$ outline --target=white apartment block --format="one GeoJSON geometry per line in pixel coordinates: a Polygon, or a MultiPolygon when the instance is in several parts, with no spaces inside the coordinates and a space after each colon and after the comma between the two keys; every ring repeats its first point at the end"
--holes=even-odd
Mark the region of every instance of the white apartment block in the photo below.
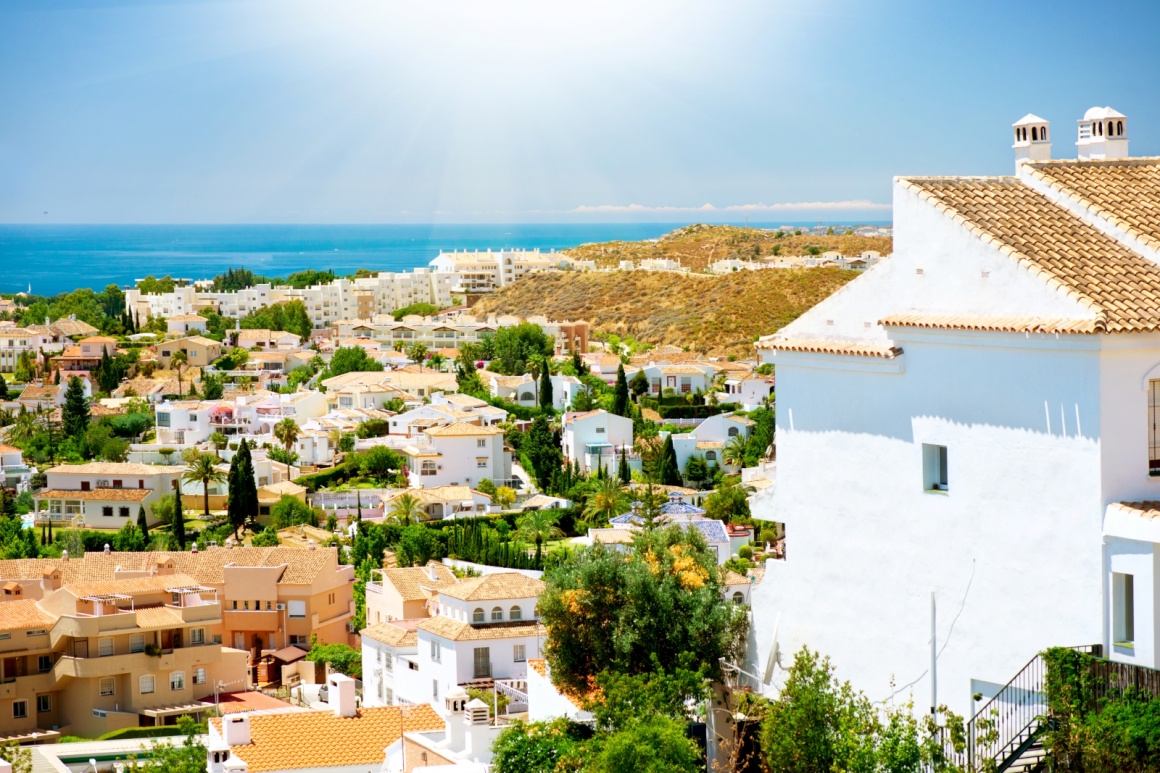
{"type": "Polygon", "coordinates": [[[451,321],[441,321],[435,318],[410,315],[398,321],[389,315],[380,315],[364,319],[342,319],[334,325],[335,340],[341,340],[353,337],[368,338],[397,352],[405,352],[406,348],[414,344],[421,344],[431,350],[457,348],[462,345],[480,343],[486,336],[493,335],[502,327],[514,326],[527,322],[539,325],[543,332],[554,339],[557,354],[571,353],[574,349],[583,352],[587,350],[589,324],[585,321],[552,321],[542,316],[532,316],[525,319],[511,315],[491,316],[483,321],[466,313],[451,321]]]}
{"type": "Polygon", "coordinates": [[[294,300],[302,301],[315,328],[328,328],[341,319],[368,318],[376,314],[386,314],[415,303],[430,303],[441,308],[451,305],[452,277],[420,268],[406,273],[381,272],[375,276],[355,279],[337,279],[329,283],[305,288],[277,287],[263,283],[237,292],[211,292],[192,285],[176,288],[172,293],[156,294],[143,294],[135,288],[126,291],[126,308],[144,319],[150,316],[165,318],[180,317],[211,309],[225,317],[240,318],[267,305],[294,300]]]}
{"type": "Polygon", "coordinates": [[[553,252],[543,253],[538,250],[502,250],[494,252],[490,250],[485,251],[442,252],[428,264],[434,272],[454,276],[453,287],[457,292],[477,293],[490,292],[508,285],[531,272],[557,267],[561,262],[561,256],[553,252]]]}

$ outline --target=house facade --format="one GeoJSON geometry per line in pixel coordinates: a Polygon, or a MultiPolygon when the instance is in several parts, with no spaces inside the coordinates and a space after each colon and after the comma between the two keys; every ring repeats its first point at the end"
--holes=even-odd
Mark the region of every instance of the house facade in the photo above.
{"type": "MultiPolygon", "coordinates": [[[[622,450],[629,457],[635,456],[633,450],[633,427],[631,419],[612,414],[602,409],[579,413],[565,413],[563,421],[562,445],[565,458],[569,464],[578,461],[583,472],[588,473],[602,466],[607,470],[616,471],[622,450]]],[[[635,460],[639,467],[638,455],[635,460]]]]}
{"type": "Polygon", "coordinates": [[[776,363],[778,380],[777,482],[753,499],[754,516],[785,524],[787,561],[770,561],[753,601],[757,667],[778,659],[784,669],[802,644],[829,654],[853,682],[876,698],[891,695],[891,683],[970,715],[977,695],[990,698],[1036,653],[1055,645],[1101,644],[1114,660],[1157,667],[1160,535],[1149,504],[1160,496],[1160,309],[1148,299],[1160,290],[1160,229],[1143,213],[1160,201],[1160,161],[1123,157],[1109,139],[1099,160],[1060,161],[1020,159],[1015,176],[992,178],[899,178],[894,185],[895,253],[788,326],[757,344],[764,360],[776,363]]]}

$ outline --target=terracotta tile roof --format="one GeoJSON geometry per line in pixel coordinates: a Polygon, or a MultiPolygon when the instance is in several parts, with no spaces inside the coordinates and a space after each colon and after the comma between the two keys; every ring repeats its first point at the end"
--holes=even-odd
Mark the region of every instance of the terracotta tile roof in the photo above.
{"type": "Polygon", "coordinates": [[[378,623],[360,631],[360,635],[364,638],[368,638],[391,646],[402,647],[417,646],[417,632],[413,629],[407,629],[389,622],[378,623]]]}
{"type": "Polygon", "coordinates": [[[40,608],[35,600],[20,600],[0,603],[0,630],[5,631],[16,629],[25,629],[46,628],[52,626],[55,622],[55,618],[40,608]]]}
{"type": "Polygon", "coordinates": [[[441,590],[441,592],[453,598],[466,601],[501,600],[537,597],[544,591],[545,585],[542,581],[516,572],[500,572],[462,581],[453,586],[441,590]]]}
{"type": "Polygon", "coordinates": [[[696,441],[696,449],[701,450],[707,450],[720,449],[725,445],[724,441],[696,441]]]}
{"type": "MultiPolygon", "coordinates": [[[[1093,227],[1016,178],[900,178],[899,184],[925,199],[983,241],[987,242],[1095,313],[1094,332],[1146,332],[1160,329],[1160,267],[1093,227]]],[[[1085,164],[1076,166],[1087,174],[1095,168],[1085,164]]]]}
{"type": "Polygon", "coordinates": [[[101,596],[118,594],[131,595],[139,593],[159,592],[174,588],[195,587],[201,584],[192,577],[182,574],[173,574],[119,579],[100,582],[90,582],[70,583],[66,580],[63,586],[76,597],[101,596]]]}
{"type": "Polygon", "coordinates": [[[1030,176],[1065,194],[1095,215],[1126,231],[1153,249],[1160,249],[1160,157],[1092,161],[1064,160],[1029,164],[1027,168],[1030,176]]]}
{"type": "Polygon", "coordinates": [[[728,586],[741,585],[746,585],[750,584],[748,577],[731,570],[725,570],[722,580],[723,584],[728,586]]]}
{"type": "Polygon", "coordinates": [[[68,559],[20,559],[0,560],[0,579],[39,579],[46,569],[60,569],[64,584],[113,582],[117,568],[126,571],[147,571],[161,561],[172,560],[176,572],[190,577],[204,585],[221,585],[225,580],[224,570],[227,565],[245,566],[286,567],[279,579],[279,584],[310,585],[325,571],[337,571],[337,548],[318,548],[310,550],[288,547],[257,548],[253,547],[212,547],[197,553],[187,552],[90,553],[68,559]]]}
{"type": "Polygon", "coordinates": [[[517,624],[474,625],[440,615],[435,617],[423,620],[417,625],[417,629],[425,631],[439,637],[453,641],[472,641],[542,636],[546,635],[546,627],[536,622],[517,624]]]}
{"type": "Polygon", "coordinates": [[[902,354],[901,348],[884,344],[880,345],[832,340],[812,339],[789,339],[776,336],[760,339],[756,344],[758,348],[807,353],[847,355],[891,359],[902,354]]]}
{"type": "Polygon", "coordinates": [[[449,568],[437,562],[428,562],[427,567],[412,567],[385,569],[382,573],[384,583],[389,583],[405,601],[418,601],[428,597],[422,588],[437,588],[457,583],[458,580],[449,568]],[[428,573],[431,568],[435,570],[438,579],[433,581],[428,573]]]}
{"type": "MultiPolygon", "coordinates": [[[[442,730],[445,723],[428,703],[404,707],[398,706],[359,709],[355,717],[338,717],[332,711],[254,714],[250,718],[251,744],[232,747],[233,753],[247,764],[250,773],[303,769],[328,769],[346,766],[364,766],[377,770],[383,763],[385,748],[399,740],[403,733],[442,730]]],[[[215,730],[221,735],[221,719],[210,719],[215,730]]]]}
{"type": "Polygon", "coordinates": [[[86,464],[68,465],[59,465],[51,468],[46,472],[50,474],[105,475],[148,476],[165,473],[174,474],[181,474],[187,468],[183,465],[151,465],[131,463],[91,462],[86,464]]]}
{"type": "Polygon", "coordinates": [[[488,435],[504,435],[504,430],[495,426],[483,426],[461,422],[456,422],[451,424],[430,427],[423,431],[428,435],[438,437],[475,436],[488,435]]]}
{"type": "Polygon", "coordinates": [[[91,335],[99,331],[98,329],[80,320],[64,319],[60,319],[50,325],[50,329],[58,335],[69,337],[91,335]]]}
{"type": "Polygon", "coordinates": [[[607,528],[594,528],[589,532],[593,542],[597,544],[631,544],[635,537],[635,533],[627,529],[607,528]]]}
{"type": "Polygon", "coordinates": [[[91,491],[53,489],[49,490],[42,490],[34,493],[33,498],[38,500],[47,499],[73,499],[97,501],[117,501],[140,502],[155,492],[151,489],[133,489],[99,488],[91,491]]]}
{"type": "Polygon", "coordinates": [[[148,629],[181,627],[185,624],[180,614],[174,610],[164,606],[136,608],[136,623],[138,628],[148,629]]]}
{"type": "Polygon", "coordinates": [[[880,320],[879,324],[889,327],[908,327],[934,329],[953,329],[995,332],[1034,333],[1096,333],[1096,319],[1020,317],[992,317],[960,315],[910,314],[896,314],[880,320]]]}
{"type": "Polygon", "coordinates": [[[22,450],[8,445],[0,444],[0,454],[22,453],[22,450]]]}
{"type": "Polygon", "coordinates": [[[1136,502],[1127,502],[1113,503],[1109,505],[1109,509],[1114,508],[1125,513],[1147,519],[1160,519],[1160,501],[1140,501],[1136,502]]]}
{"type": "Polygon", "coordinates": [[[437,487],[418,489],[400,489],[384,495],[382,498],[384,502],[392,502],[404,495],[409,495],[421,503],[439,503],[452,502],[456,503],[472,501],[474,494],[479,493],[490,501],[491,497],[476,491],[467,486],[448,485],[437,487]]]}

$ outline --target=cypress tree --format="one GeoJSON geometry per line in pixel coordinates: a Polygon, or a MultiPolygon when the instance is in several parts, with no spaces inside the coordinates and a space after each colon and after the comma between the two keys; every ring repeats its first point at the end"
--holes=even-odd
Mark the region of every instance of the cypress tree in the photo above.
{"type": "MultiPolygon", "coordinates": [[[[82,380],[76,376],[71,376],[65,394],[65,400],[62,410],[62,421],[64,430],[67,435],[74,438],[82,437],[88,429],[90,420],[89,403],[85,396],[82,380]]],[[[57,371],[58,380],[60,371],[57,371]]]]}
{"type": "Polygon", "coordinates": [[[227,478],[228,497],[227,502],[227,517],[234,531],[235,540],[238,536],[238,531],[244,523],[243,495],[239,482],[239,470],[244,449],[248,447],[244,438],[232,458],[227,478]]]}
{"type": "Polygon", "coordinates": [[[624,417],[628,417],[629,397],[629,390],[623,364],[618,365],[617,377],[614,392],[612,413],[624,417]]]}
{"type": "Polygon", "coordinates": [[[549,360],[545,358],[541,369],[539,395],[539,405],[542,410],[547,411],[553,410],[553,389],[549,367],[549,360]]]}
{"type": "Polygon", "coordinates": [[[1,374],[0,377],[0,400],[7,400],[9,396],[8,386],[5,380],[1,374]]]}
{"type": "Polygon", "coordinates": [[[660,470],[660,481],[663,485],[672,486],[683,486],[683,480],[678,465],[671,434],[666,438],[662,455],[660,470]]]}
{"type": "Polygon", "coordinates": [[[251,451],[249,445],[243,440],[239,450],[240,459],[238,465],[237,480],[238,490],[241,496],[240,525],[244,525],[246,519],[256,519],[259,507],[256,480],[253,465],[251,451]]]}
{"type": "Polygon", "coordinates": [[[175,487],[175,500],[173,516],[173,521],[171,525],[172,532],[176,540],[180,550],[184,551],[186,546],[186,539],[180,482],[175,487]]]}
{"type": "Polygon", "coordinates": [[[137,521],[138,528],[146,542],[148,544],[149,539],[148,526],[146,512],[143,506],[140,506],[137,521]]]}
{"type": "Polygon", "coordinates": [[[627,461],[625,449],[622,446],[618,472],[620,482],[625,485],[628,485],[631,481],[631,472],[627,461]]]}

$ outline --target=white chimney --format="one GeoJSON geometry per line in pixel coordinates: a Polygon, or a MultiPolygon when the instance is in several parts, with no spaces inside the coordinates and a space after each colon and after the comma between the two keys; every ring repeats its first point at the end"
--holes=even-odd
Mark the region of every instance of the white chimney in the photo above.
{"type": "Polygon", "coordinates": [[[1051,160],[1051,143],[1049,137],[1049,122],[1033,114],[1028,114],[1013,124],[1015,161],[1017,172],[1020,165],[1028,161],[1035,162],[1051,160]]]}
{"type": "Polygon", "coordinates": [[[467,757],[472,760],[485,763],[491,760],[491,736],[489,720],[489,710],[487,705],[477,698],[468,702],[465,709],[464,725],[466,732],[466,744],[464,750],[467,757]]]}
{"type": "Polygon", "coordinates": [[[1129,157],[1128,148],[1127,119],[1124,115],[1110,107],[1093,107],[1086,111],[1083,118],[1078,121],[1078,138],[1077,142],[1078,158],[1084,160],[1122,159],[1129,157]]]}
{"type": "Polygon", "coordinates": [[[330,675],[328,680],[329,684],[328,699],[337,717],[353,717],[357,715],[355,680],[345,675],[336,673],[330,675]]]}
{"type": "Polygon", "coordinates": [[[231,755],[230,747],[215,733],[211,732],[210,741],[207,750],[207,769],[208,773],[224,773],[224,765],[231,755]]]}
{"type": "Polygon", "coordinates": [[[462,751],[465,747],[465,735],[466,727],[464,717],[465,708],[469,700],[468,694],[461,687],[455,686],[445,696],[445,720],[448,731],[448,747],[454,751],[462,751]]]}
{"type": "Polygon", "coordinates": [[[428,566],[428,576],[432,582],[437,582],[439,578],[437,570],[437,565],[431,562],[428,566]]]}
{"type": "Polygon", "coordinates": [[[230,747],[247,745],[251,744],[250,719],[249,714],[241,714],[236,716],[230,715],[225,716],[222,722],[223,738],[226,745],[230,747]]]}

